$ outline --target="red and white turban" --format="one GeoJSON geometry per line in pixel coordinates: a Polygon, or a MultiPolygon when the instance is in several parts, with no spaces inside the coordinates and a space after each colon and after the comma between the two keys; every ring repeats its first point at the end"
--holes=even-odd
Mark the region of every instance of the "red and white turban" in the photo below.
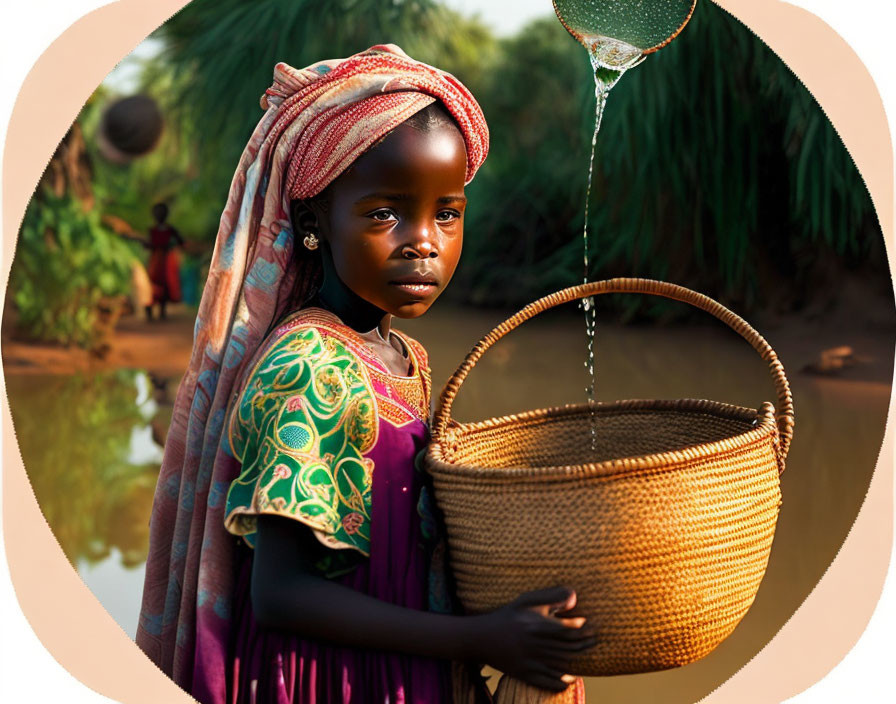
{"type": "Polygon", "coordinates": [[[283,144],[282,158],[288,161],[283,191],[293,198],[307,198],[320,192],[376,141],[414,114],[437,100],[443,103],[459,126],[465,141],[467,156],[466,184],[470,182],[488,152],[488,130],[480,107],[468,90],[452,75],[411,59],[396,45],[379,45],[345,60],[322,62],[300,71],[281,63],[274,68],[274,84],[261,99],[262,107],[277,109],[277,117],[266,138],[283,144]]]}

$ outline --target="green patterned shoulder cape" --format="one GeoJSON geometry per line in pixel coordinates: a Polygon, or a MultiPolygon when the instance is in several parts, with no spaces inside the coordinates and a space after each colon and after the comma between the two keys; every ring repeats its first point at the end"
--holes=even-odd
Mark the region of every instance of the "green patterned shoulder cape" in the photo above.
{"type": "Polygon", "coordinates": [[[307,324],[291,329],[270,346],[254,366],[230,414],[227,431],[232,453],[242,462],[242,473],[232,483],[227,497],[225,527],[254,547],[257,516],[264,514],[284,516],[307,524],[322,543],[330,548],[355,550],[369,557],[372,461],[363,456],[377,443],[378,419],[375,397],[363,362],[344,341],[307,324]]]}

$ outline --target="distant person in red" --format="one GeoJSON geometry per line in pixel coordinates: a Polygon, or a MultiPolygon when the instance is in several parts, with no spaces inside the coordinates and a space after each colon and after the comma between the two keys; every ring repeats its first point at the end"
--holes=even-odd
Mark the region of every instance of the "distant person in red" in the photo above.
{"type": "Polygon", "coordinates": [[[151,251],[147,270],[152,286],[152,303],[145,307],[147,320],[153,320],[153,305],[158,304],[160,309],[159,316],[163,320],[166,316],[166,303],[181,301],[181,292],[179,272],[179,258],[174,246],[183,246],[183,240],[177,230],[167,223],[168,207],[163,203],[157,203],[152,208],[152,214],[156,224],[149,231],[149,240],[142,241],[151,251]]]}

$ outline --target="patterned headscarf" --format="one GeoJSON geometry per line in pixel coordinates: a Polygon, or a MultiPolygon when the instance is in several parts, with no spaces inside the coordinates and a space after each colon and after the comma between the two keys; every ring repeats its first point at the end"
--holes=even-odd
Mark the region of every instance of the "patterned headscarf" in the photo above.
{"type": "Polygon", "coordinates": [[[152,512],[149,550],[137,643],[163,671],[204,704],[224,704],[226,663],[234,574],[235,539],[223,529],[225,497],[230,483],[239,474],[240,466],[221,440],[227,408],[239,378],[271,325],[293,306],[298,274],[293,257],[294,237],[288,216],[291,199],[316,196],[366,150],[394,128],[430,103],[441,101],[457,123],[465,141],[467,160],[466,183],[474,176],[488,151],[488,131],[480,108],[468,90],[453,76],[410,58],[396,45],[380,45],[343,60],[326,60],[299,71],[280,62],[275,68],[274,83],[260,101],[266,110],[243,153],[230,188],[196,322],[191,362],[178,389],[152,512]]]}

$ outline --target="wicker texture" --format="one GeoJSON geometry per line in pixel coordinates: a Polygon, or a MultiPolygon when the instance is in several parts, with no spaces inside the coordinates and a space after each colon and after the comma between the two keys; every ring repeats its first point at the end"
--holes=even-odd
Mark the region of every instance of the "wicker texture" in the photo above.
{"type": "Polygon", "coordinates": [[[575,588],[579,599],[574,613],[586,616],[598,635],[600,644],[576,662],[575,675],[606,675],[650,671],[684,665],[706,655],[732,631],[751,605],[766,567],[780,503],[779,481],[793,429],[793,403],[783,369],[771,347],[743,320],[707,297],[671,284],[639,279],[618,279],[569,288],[528,305],[481,340],[447,383],[434,418],[433,441],[425,458],[446,523],[451,562],[461,601],[473,614],[497,608],[527,590],[565,584],[575,588]],[[705,400],[625,401],[539,410],[470,424],[450,420],[451,405],[464,379],[484,352],[506,333],[546,309],[577,298],[618,291],[652,293],[693,304],[717,316],[746,338],[768,363],[776,386],[779,412],[768,401],[756,410],[705,400]],[[595,447],[591,440],[592,417],[596,431],[595,447]]]}

